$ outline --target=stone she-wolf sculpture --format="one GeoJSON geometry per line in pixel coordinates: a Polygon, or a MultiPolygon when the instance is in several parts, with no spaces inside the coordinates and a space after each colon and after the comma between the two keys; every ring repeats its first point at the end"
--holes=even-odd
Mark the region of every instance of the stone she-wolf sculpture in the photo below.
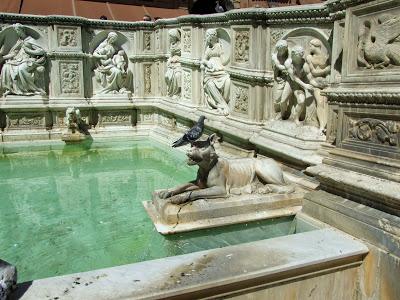
{"type": "Polygon", "coordinates": [[[17,269],[13,266],[5,261],[4,261],[0,259],[0,300],[6,300],[9,295],[16,286],[17,282],[17,269]]]}
{"type": "Polygon", "coordinates": [[[40,80],[42,74],[45,70],[46,52],[43,48],[36,43],[35,39],[26,33],[24,28],[21,24],[17,23],[13,25],[13,26],[18,38],[14,45],[7,54],[2,55],[4,44],[0,52],[0,63],[4,60],[5,62],[1,70],[0,79],[0,90],[2,90],[5,97],[10,94],[15,95],[29,96],[34,95],[45,95],[46,93],[43,87],[43,80],[40,80]]]}
{"type": "Polygon", "coordinates": [[[294,191],[294,187],[287,184],[284,178],[282,170],[278,164],[272,159],[267,158],[261,159],[253,158],[225,159],[218,157],[214,147],[217,138],[216,134],[212,134],[207,140],[192,142],[192,148],[187,152],[188,160],[188,165],[198,165],[198,170],[196,179],[188,183],[170,189],[155,191],[154,196],[165,200],[175,204],[179,204],[199,199],[205,199],[225,197],[231,195],[238,195],[244,193],[258,193],[262,194],[269,193],[290,193],[294,191]]]}

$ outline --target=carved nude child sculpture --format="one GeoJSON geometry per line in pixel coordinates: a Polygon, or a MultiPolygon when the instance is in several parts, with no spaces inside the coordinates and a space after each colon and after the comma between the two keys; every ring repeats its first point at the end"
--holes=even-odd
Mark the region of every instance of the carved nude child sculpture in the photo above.
{"type": "Polygon", "coordinates": [[[313,93],[316,103],[316,112],[319,124],[319,129],[321,133],[323,132],[327,123],[327,100],[325,96],[321,95],[321,90],[328,86],[327,77],[330,71],[329,57],[322,52],[322,42],[317,39],[313,39],[309,42],[310,52],[306,59],[306,64],[304,65],[304,69],[307,75],[307,77],[310,83],[314,88],[313,93]]]}

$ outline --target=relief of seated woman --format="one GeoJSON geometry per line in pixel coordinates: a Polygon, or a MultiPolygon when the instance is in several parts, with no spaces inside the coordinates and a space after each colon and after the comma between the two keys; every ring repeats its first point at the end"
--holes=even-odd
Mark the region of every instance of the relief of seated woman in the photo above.
{"type": "Polygon", "coordinates": [[[33,95],[47,95],[43,87],[42,88],[43,83],[42,76],[45,70],[46,56],[46,51],[36,43],[35,39],[27,34],[21,24],[18,23],[13,25],[13,28],[19,38],[7,54],[2,56],[2,49],[0,53],[0,62],[5,61],[2,67],[0,77],[0,89],[3,93],[3,96],[12,95],[30,96],[33,95]]]}
{"type": "Polygon", "coordinates": [[[219,40],[217,30],[215,29],[208,29],[206,32],[206,44],[207,44],[204,57],[200,64],[204,70],[204,77],[203,81],[205,93],[206,102],[209,107],[217,110],[224,115],[228,115],[230,110],[228,105],[229,101],[230,85],[230,77],[223,66],[227,64],[227,58],[225,58],[222,45],[219,40]]]}
{"type": "Polygon", "coordinates": [[[102,88],[94,92],[97,94],[122,93],[127,93],[126,85],[127,77],[125,52],[117,47],[115,44],[118,38],[117,33],[113,32],[110,32],[105,40],[99,44],[99,46],[93,51],[93,57],[97,59],[95,71],[95,78],[102,88]]]}

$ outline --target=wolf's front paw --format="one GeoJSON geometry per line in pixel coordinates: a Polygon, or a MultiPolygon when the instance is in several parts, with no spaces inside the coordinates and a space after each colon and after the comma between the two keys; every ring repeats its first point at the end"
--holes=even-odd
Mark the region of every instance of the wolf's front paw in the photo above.
{"type": "Polygon", "coordinates": [[[172,192],[170,190],[166,189],[164,190],[162,190],[154,191],[154,193],[158,198],[162,199],[166,199],[172,196],[172,192]]]}
{"type": "Polygon", "coordinates": [[[186,202],[189,201],[189,197],[188,193],[184,193],[176,195],[175,195],[169,198],[168,201],[173,204],[181,204],[186,202]]]}

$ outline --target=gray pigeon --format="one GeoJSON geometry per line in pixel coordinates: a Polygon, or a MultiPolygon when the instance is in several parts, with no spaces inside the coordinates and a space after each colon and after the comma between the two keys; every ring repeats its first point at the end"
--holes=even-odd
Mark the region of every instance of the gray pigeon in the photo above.
{"type": "Polygon", "coordinates": [[[202,135],[204,127],[204,124],[205,116],[200,116],[200,117],[197,123],[190,129],[179,139],[174,142],[173,141],[172,147],[179,147],[187,144],[192,143],[199,139],[202,135]]]}

